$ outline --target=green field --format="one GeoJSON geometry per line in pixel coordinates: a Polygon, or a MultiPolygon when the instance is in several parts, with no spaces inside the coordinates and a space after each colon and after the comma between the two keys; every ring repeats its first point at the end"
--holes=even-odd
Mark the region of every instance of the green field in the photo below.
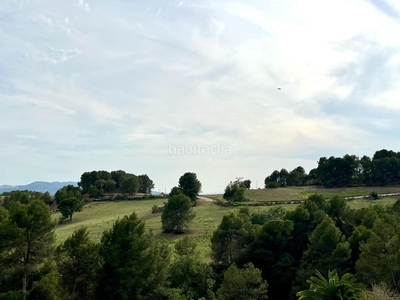
{"type": "MultiPolygon", "coordinates": [[[[291,187],[283,188],[261,189],[246,190],[244,197],[252,201],[260,202],[265,201],[280,201],[303,200],[316,193],[324,195],[327,199],[336,195],[343,197],[352,197],[369,195],[371,191],[375,191],[381,194],[400,193],[400,186],[378,186],[370,187],[332,188],[326,188],[315,186],[308,187],[291,187]]],[[[219,196],[213,195],[217,198],[219,196]]]]}
{"type": "MultiPolygon", "coordinates": [[[[190,230],[186,233],[181,235],[169,234],[162,233],[161,224],[161,214],[152,214],[151,209],[154,205],[162,206],[166,199],[154,199],[152,200],[120,201],[106,202],[93,202],[85,205],[83,211],[75,214],[71,223],[62,224],[57,226],[56,231],[57,243],[61,242],[71,235],[73,231],[81,226],[86,226],[92,239],[96,241],[100,240],[103,231],[110,229],[116,220],[135,211],[139,217],[146,222],[146,227],[153,232],[156,237],[168,239],[172,242],[177,239],[187,236],[191,236],[197,240],[199,245],[199,249],[204,259],[210,258],[210,239],[214,231],[220,223],[224,215],[230,211],[239,209],[230,207],[223,207],[200,199],[197,206],[193,208],[196,216],[190,226],[190,230]]],[[[256,202],[269,201],[273,200],[278,202],[304,199],[309,195],[317,191],[322,194],[329,196],[336,194],[346,197],[355,196],[366,194],[369,189],[365,188],[351,188],[330,190],[318,188],[284,188],[284,189],[250,190],[246,192],[246,196],[256,202]]],[[[378,200],[356,199],[348,202],[351,208],[357,209],[371,205],[377,204],[388,205],[393,204],[399,197],[386,197],[378,200]]],[[[380,193],[391,193],[399,191],[398,187],[380,187],[375,189],[380,193]]],[[[274,206],[249,206],[250,212],[259,212],[267,210],[274,206]]],[[[281,206],[289,210],[294,209],[298,204],[286,204],[282,203],[281,206]]],[[[58,220],[61,214],[55,213],[52,218],[58,220]]],[[[214,195],[213,198],[221,198],[221,195],[214,195]]]]}
{"type": "MultiPolygon", "coordinates": [[[[75,229],[81,226],[87,226],[91,239],[99,241],[104,230],[110,229],[116,220],[135,211],[139,217],[146,222],[146,226],[157,237],[173,240],[187,236],[194,237],[198,242],[200,250],[204,257],[209,257],[210,253],[210,249],[209,245],[211,236],[213,232],[221,221],[224,214],[233,209],[231,208],[223,207],[204,201],[198,201],[198,205],[194,209],[196,216],[191,224],[190,229],[186,234],[182,235],[168,234],[162,233],[161,222],[161,214],[151,214],[151,208],[155,205],[162,206],[166,199],[158,199],[154,200],[127,201],[107,202],[93,202],[84,206],[84,211],[74,214],[72,223],[66,223],[57,226],[56,233],[57,243],[61,242],[70,236],[75,229]]],[[[57,213],[52,216],[58,221],[61,214],[57,213]]]]}

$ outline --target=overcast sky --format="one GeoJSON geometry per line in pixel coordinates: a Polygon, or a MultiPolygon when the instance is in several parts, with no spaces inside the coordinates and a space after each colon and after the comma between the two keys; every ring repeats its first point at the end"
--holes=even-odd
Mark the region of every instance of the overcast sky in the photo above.
{"type": "Polygon", "coordinates": [[[229,0],[214,1],[202,0],[171,1],[167,0],[133,1],[77,0],[0,0],[0,184],[25,184],[36,180],[55,181],[78,181],[84,171],[121,169],[137,174],[147,173],[155,182],[155,190],[169,191],[184,172],[196,172],[205,193],[222,192],[229,181],[239,177],[252,180],[254,186],[262,186],[265,178],[275,169],[292,169],[300,165],[308,171],[316,166],[320,156],[369,155],[382,148],[400,151],[400,2],[395,0],[283,0],[279,1],[229,0]],[[202,153],[190,154],[190,147],[197,151],[202,153]]]}

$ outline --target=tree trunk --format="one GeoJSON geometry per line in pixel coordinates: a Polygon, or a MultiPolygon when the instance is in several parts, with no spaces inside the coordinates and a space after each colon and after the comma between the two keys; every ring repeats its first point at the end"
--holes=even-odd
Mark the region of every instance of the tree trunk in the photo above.
{"type": "Polygon", "coordinates": [[[27,291],[26,292],[27,286],[27,273],[25,269],[24,269],[23,273],[22,286],[23,299],[25,300],[26,299],[26,295],[27,291]]]}
{"type": "Polygon", "coordinates": [[[75,293],[78,279],[76,278],[74,282],[74,285],[73,290],[71,296],[71,298],[72,300],[75,299],[75,293]]]}

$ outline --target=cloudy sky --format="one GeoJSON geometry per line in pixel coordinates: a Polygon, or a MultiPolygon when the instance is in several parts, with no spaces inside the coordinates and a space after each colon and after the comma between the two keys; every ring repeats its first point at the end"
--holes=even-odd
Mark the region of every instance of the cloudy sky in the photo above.
{"type": "Polygon", "coordinates": [[[178,182],[179,176],[188,171],[195,172],[202,183],[204,193],[222,192],[227,183],[237,177],[247,178],[260,188],[265,177],[275,169],[292,169],[300,164],[308,171],[316,166],[320,156],[352,154],[372,156],[376,150],[385,148],[400,151],[400,5],[397,0],[338,0],[334,1],[304,0],[259,1],[251,0],[158,0],[140,1],[118,0],[0,0],[0,184],[25,184],[36,180],[55,181],[78,181],[82,172],[101,169],[110,170],[122,169],[137,174],[147,173],[155,182],[156,190],[167,191],[178,182]]]}

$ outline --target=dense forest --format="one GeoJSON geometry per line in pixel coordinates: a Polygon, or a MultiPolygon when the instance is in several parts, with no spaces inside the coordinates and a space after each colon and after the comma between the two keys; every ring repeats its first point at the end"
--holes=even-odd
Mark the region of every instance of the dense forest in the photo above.
{"type": "Polygon", "coordinates": [[[378,185],[400,184],[400,153],[384,149],[375,152],[372,159],[365,155],[360,158],[354,155],[347,154],[342,157],[321,157],[318,162],[318,167],[312,170],[307,174],[304,168],[300,166],[289,172],[285,169],[277,170],[273,171],[270,175],[265,178],[265,188],[271,188],[291,186],[316,185],[321,185],[325,187],[341,187],[365,185],[371,186],[378,185]]]}

